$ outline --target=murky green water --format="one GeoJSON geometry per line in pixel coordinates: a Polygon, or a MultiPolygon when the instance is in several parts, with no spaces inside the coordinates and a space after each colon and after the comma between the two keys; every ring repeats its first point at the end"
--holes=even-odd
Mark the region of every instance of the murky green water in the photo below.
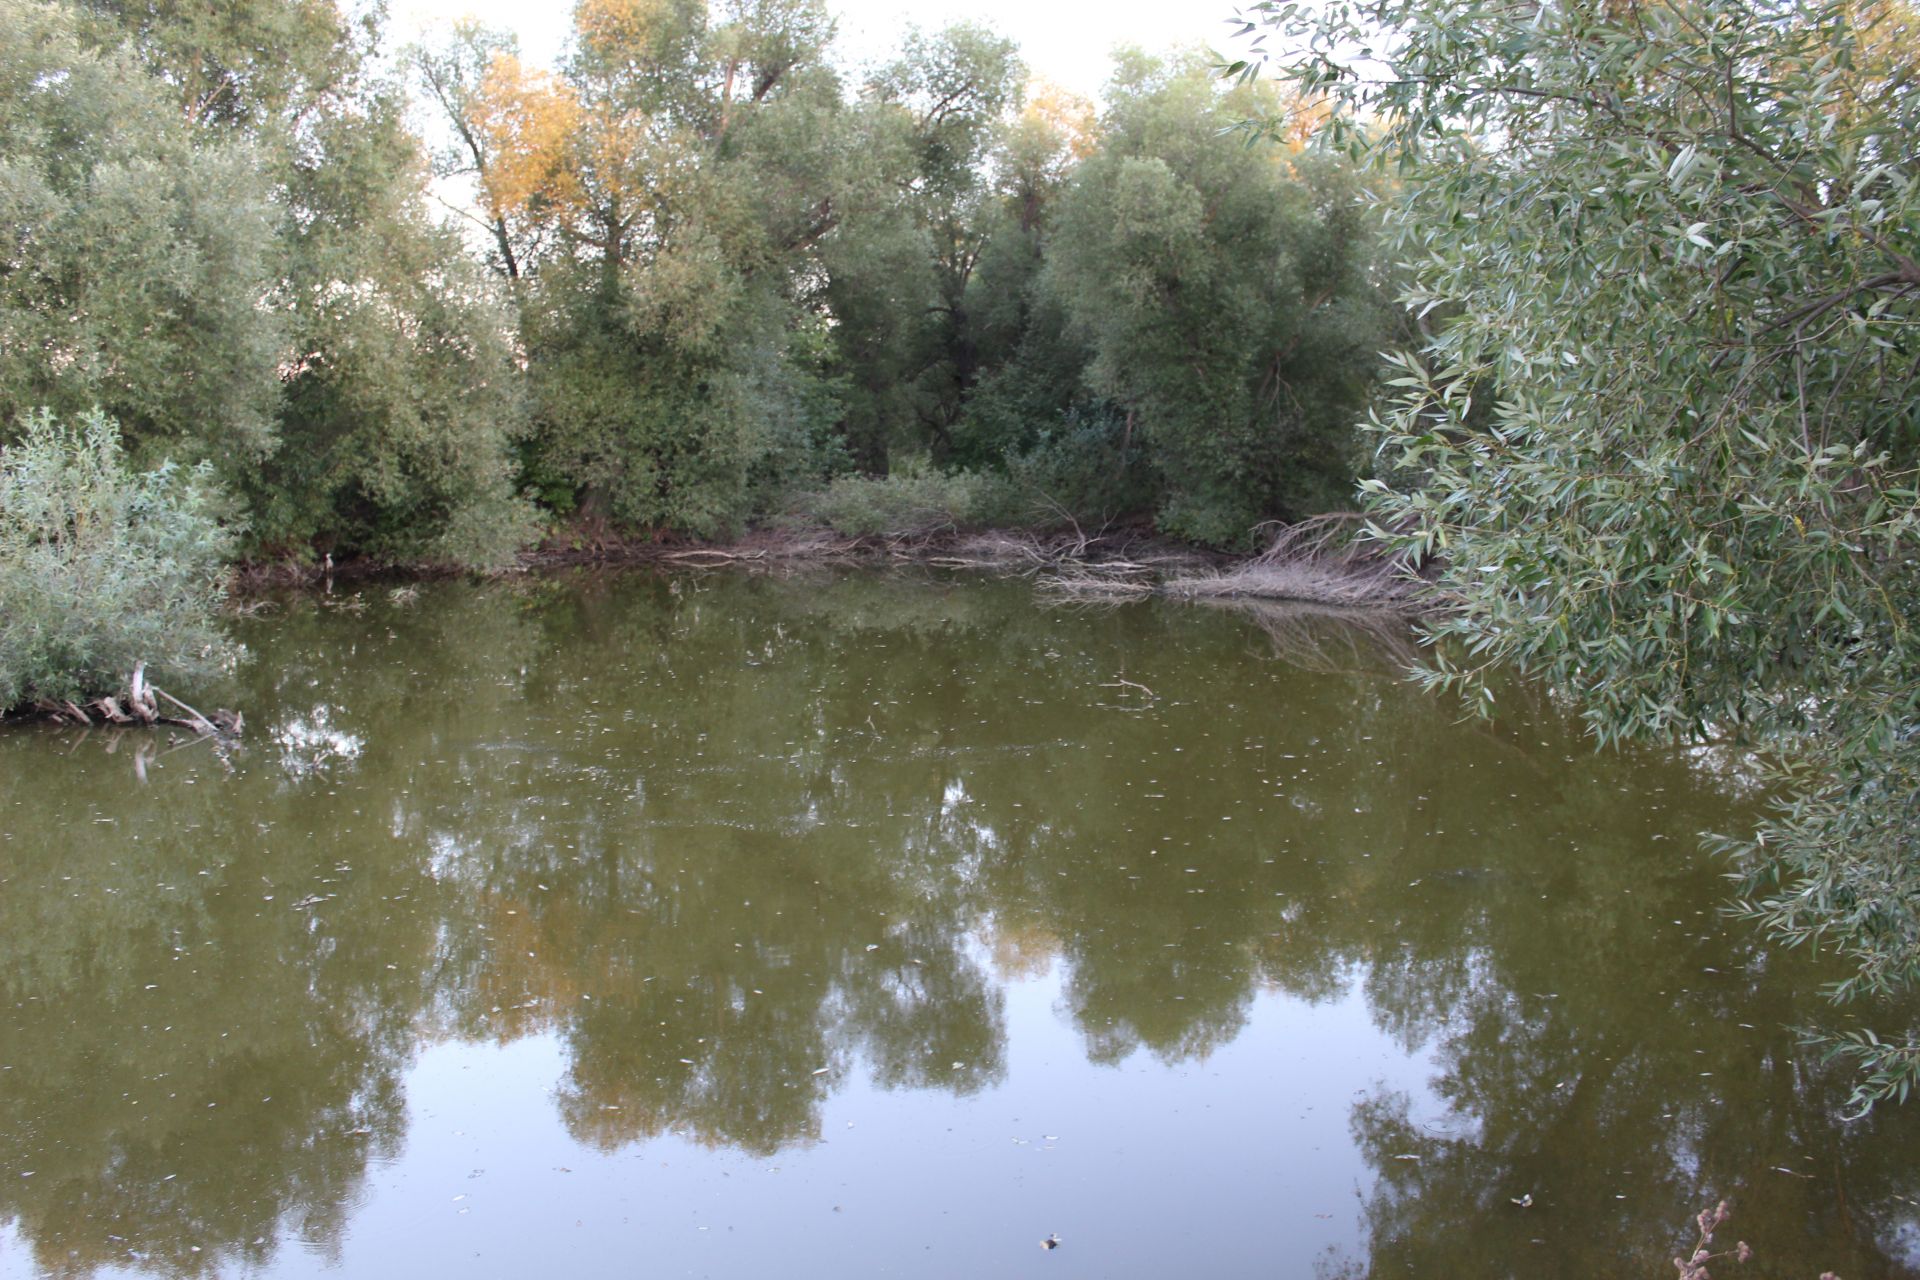
{"type": "Polygon", "coordinates": [[[1538,705],[1486,728],[1394,679],[1370,639],[1312,619],[1150,605],[1083,613],[1038,608],[1025,584],[863,574],[775,578],[610,576],[294,600],[241,626],[255,657],[232,692],[251,724],[243,751],[37,728],[0,735],[0,1275],[701,1276],[1667,1276],[1691,1213],[1725,1195],[1764,1275],[1920,1275],[1920,1107],[1843,1124],[1845,1084],[1797,1049],[1789,1024],[1826,1016],[1803,958],[1767,954],[1712,911],[1723,888],[1692,840],[1746,803],[1713,762],[1592,755],[1570,724],[1538,705]]]}

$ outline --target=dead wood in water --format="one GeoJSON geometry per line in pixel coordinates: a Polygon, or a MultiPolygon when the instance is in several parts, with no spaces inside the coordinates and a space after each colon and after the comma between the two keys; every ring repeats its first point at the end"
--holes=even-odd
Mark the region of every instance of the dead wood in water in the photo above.
{"type": "Polygon", "coordinates": [[[187,713],[189,719],[185,722],[188,726],[204,734],[215,734],[219,732],[208,718],[196,709],[156,687],[154,691],[160,697],[187,713]]]}
{"type": "Polygon", "coordinates": [[[231,738],[240,736],[245,718],[238,712],[218,707],[210,717],[146,680],[144,663],[139,663],[130,675],[127,690],[121,695],[104,695],[82,705],[70,699],[40,702],[36,707],[57,722],[89,729],[96,726],[169,725],[188,729],[202,736],[231,738]],[[159,709],[160,698],[179,709],[184,716],[164,716],[159,709]]]}
{"type": "Polygon", "coordinates": [[[686,550],[660,553],[659,558],[666,561],[688,563],[732,563],[764,560],[767,554],[765,550],[730,550],[718,548],[697,548],[686,550]]]}
{"type": "Polygon", "coordinates": [[[1329,607],[1293,601],[1262,600],[1245,597],[1200,598],[1196,603],[1229,610],[1249,619],[1271,641],[1275,657],[1299,670],[1328,675],[1400,676],[1419,663],[1419,649],[1410,619],[1400,612],[1329,607]]]}

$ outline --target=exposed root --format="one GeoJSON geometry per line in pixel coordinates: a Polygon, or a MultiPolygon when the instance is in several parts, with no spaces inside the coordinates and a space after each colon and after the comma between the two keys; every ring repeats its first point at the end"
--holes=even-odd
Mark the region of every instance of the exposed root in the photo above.
{"type": "Polygon", "coordinates": [[[1062,601],[1091,603],[1116,602],[1145,598],[1159,593],[1160,589],[1145,566],[1132,562],[1098,565],[1072,564],[1062,565],[1039,582],[1039,591],[1062,601]]]}
{"type": "MultiPolygon", "coordinates": [[[[1398,648],[1406,645],[1403,620],[1434,607],[1430,586],[1401,558],[1363,535],[1363,518],[1345,513],[1313,518],[1290,526],[1279,526],[1269,547],[1257,556],[1221,570],[1194,572],[1192,558],[1183,562],[1151,559],[1066,562],[1054,565],[1040,588],[1057,602],[1108,604],[1158,595],[1197,602],[1286,604],[1297,607],[1270,621],[1283,633],[1274,636],[1277,649],[1298,651],[1303,667],[1346,666],[1346,659],[1335,662],[1318,641],[1299,635],[1299,621],[1319,609],[1321,617],[1351,620],[1378,619],[1382,635],[1394,634],[1398,648]]],[[[1408,649],[1391,655],[1397,665],[1410,665],[1414,654],[1408,649]]],[[[1345,636],[1348,627],[1344,621],[1329,630],[1345,636]]]]}
{"type": "Polygon", "coordinates": [[[1345,608],[1414,612],[1418,607],[1413,587],[1393,573],[1352,569],[1309,561],[1295,564],[1250,564],[1217,574],[1174,579],[1163,585],[1166,595],[1188,599],[1234,598],[1294,602],[1345,608]]]}

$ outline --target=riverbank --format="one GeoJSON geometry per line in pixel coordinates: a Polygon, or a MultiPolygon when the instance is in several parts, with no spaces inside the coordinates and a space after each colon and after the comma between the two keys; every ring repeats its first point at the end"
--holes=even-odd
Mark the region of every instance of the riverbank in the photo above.
{"type": "MultiPolygon", "coordinates": [[[[727,542],[636,539],[576,528],[520,555],[510,567],[489,573],[431,562],[393,562],[367,558],[242,563],[227,571],[225,613],[239,617],[256,612],[275,594],[386,581],[401,583],[599,567],[793,572],[810,566],[909,565],[1031,578],[1040,594],[1061,604],[1108,605],[1156,596],[1197,602],[1265,604],[1285,609],[1301,607],[1378,620],[1392,629],[1439,607],[1426,578],[1361,534],[1361,517],[1337,514],[1272,528],[1267,548],[1252,556],[1234,557],[1161,537],[1144,527],[1083,531],[946,530],[852,536],[817,527],[764,528],[727,542]]],[[[155,723],[162,717],[140,714],[139,690],[116,683],[123,675],[103,671],[73,687],[22,699],[6,710],[17,715],[44,715],[79,725],[155,723]]],[[[179,723],[203,732],[236,733],[238,717],[221,711],[210,719],[188,709],[190,718],[179,723]]]]}
{"type": "MultiPolygon", "coordinates": [[[[1411,571],[1398,558],[1359,538],[1360,517],[1341,513],[1273,527],[1267,547],[1256,554],[1235,556],[1167,538],[1142,525],[1088,532],[1013,528],[849,535],[822,527],[761,528],[727,541],[627,537],[604,527],[572,528],[523,553],[506,573],[584,566],[650,566],[666,568],[787,567],[831,563],[884,563],[1024,573],[1043,578],[1049,593],[1092,602],[1162,595],[1186,599],[1259,599],[1415,615],[1432,609],[1425,576],[1411,571]]],[[[470,576],[474,570],[442,564],[357,558],[336,563],[329,556],[317,564],[289,560],[243,563],[232,570],[228,591],[238,599],[285,588],[382,578],[412,580],[470,576]]]]}

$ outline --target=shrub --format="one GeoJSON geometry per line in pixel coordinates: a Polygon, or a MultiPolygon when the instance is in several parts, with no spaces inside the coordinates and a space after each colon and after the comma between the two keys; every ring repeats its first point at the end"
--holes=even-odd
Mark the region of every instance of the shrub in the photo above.
{"type": "Polygon", "coordinates": [[[1134,441],[1124,414],[1106,405],[1071,409],[1057,426],[1043,432],[1030,449],[1006,458],[1010,486],[1026,500],[1025,519],[1102,526],[1120,518],[1150,511],[1158,499],[1159,485],[1143,444],[1134,441]]]}
{"type": "Polygon", "coordinates": [[[906,467],[892,475],[880,477],[850,475],[836,478],[827,488],[802,498],[801,511],[846,536],[919,537],[980,526],[1003,504],[1002,486],[980,473],[943,473],[926,468],[906,467]]]}
{"type": "Polygon", "coordinates": [[[82,416],[77,425],[62,425],[45,409],[25,418],[18,444],[0,448],[0,710],[42,699],[83,698],[115,691],[138,661],[169,675],[189,677],[215,669],[234,652],[215,627],[215,612],[224,594],[219,574],[232,539],[213,514],[214,491],[208,466],[183,469],[170,463],[140,474],[126,468],[116,425],[97,410],[82,416]]]}

